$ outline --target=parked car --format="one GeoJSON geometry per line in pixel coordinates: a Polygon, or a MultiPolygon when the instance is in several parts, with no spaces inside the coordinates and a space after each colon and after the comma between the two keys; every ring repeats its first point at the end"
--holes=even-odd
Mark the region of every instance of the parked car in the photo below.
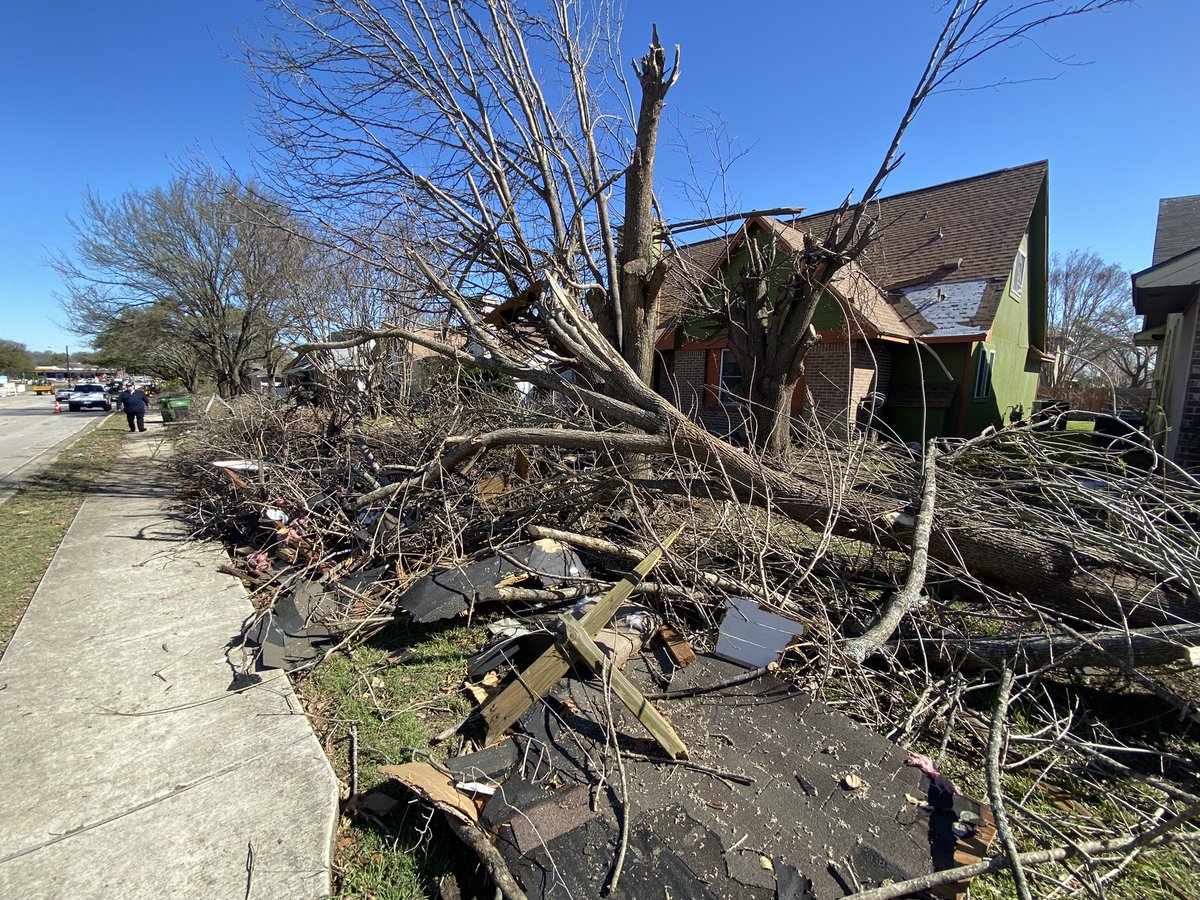
{"type": "Polygon", "coordinates": [[[112,411],[113,405],[103,385],[97,384],[78,384],[68,397],[68,409],[73,412],[88,408],[100,408],[106,411],[112,411]]]}
{"type": "Polygon", "coordinates": [[[54,397],[57,402],[62,403],[69,402],[69,398],[73,391],[72,387],[59,387],[54,390],[54,397]]]}

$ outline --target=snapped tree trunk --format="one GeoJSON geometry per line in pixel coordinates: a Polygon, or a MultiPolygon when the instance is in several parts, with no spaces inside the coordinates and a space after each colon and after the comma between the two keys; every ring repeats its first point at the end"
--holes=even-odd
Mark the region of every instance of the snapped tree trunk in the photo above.
{"type": "Polygon", "coordinates": [[[635,68],[642,90],[633,155],[625,177],[625,213],[618,256],[619,299],[615,300],[620,309],[621,355],[643,384],[650,384],[653,376],[655,339],[657,334],[658,298],[664,274],[656,240],[653,199],[653,183],[657,136],[666,95],[678,76],[678,56],[674,68],[668,73],[665,64],[665,52],[654,29],[650,49],[635,68]]]}

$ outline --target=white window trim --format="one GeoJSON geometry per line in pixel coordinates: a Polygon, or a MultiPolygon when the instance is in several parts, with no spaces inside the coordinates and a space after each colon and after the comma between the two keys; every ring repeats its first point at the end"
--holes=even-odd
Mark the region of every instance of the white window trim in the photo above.
{"type": "Polygon", "coordinates": [[[718,401],[720,405],[730,407],[739,407],[745,405],[745,401],[741,399],[728,399],[724,386],[724,376],[725,362],[727,357],[731,355],[729,349],[723,349],[720,351],[717,384],[716,386],[717,390],[718,401]]]}
{"type": "Polygon", "coordinates": [[[1010,289],[1012,294],[1017,297],[1021,297],[1023,293],[1023,287],[1027,266],[1027,255],[1024,249],[1019,249],[1014,262],[1011,278],[1011,285],[1010,289]]]}
{"type": "Polygon", "coordinates": [[[976,373],[973,396],[973,400],[984,400],[993,396],[992,378],[996,353],[994,349],[984,348],[979,361],[976,373]]]}

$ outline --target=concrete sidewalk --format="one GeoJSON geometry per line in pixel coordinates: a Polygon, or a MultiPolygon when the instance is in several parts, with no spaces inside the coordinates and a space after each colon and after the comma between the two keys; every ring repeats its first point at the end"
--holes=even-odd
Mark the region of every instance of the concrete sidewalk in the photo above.
{"type": "Polygon", "coordinates": [[[328,895],[330,847],[338,806],[338,784],[285,676],[269,674],[262,685],[234,695],[227,691],[232,675],[224,650],[252,609],[239,582],[216,571],[225,556],[219,546],[186,542],[186,529],[167,514],[168,489],[160,486],[155,457],[164,451],[162,428],[155,423],[146,434],[130,435],[117,474],[86,499],[35,595],[0,665],[0,898],[314,898],[328,895]]]}

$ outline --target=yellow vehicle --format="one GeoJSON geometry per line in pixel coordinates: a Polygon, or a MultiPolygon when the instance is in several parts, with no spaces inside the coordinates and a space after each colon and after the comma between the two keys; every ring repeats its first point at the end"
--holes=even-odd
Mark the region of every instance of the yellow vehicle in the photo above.
{"type": "MultiPolygon", "coordinates": [[[[32,384],[32,392],[37,395],[53,394],[59,385],[53,382],[46,380],[42,380],[32,384]]],[[[61,386],[65,387],[67,383],[63,382],[61,386]]]]}

